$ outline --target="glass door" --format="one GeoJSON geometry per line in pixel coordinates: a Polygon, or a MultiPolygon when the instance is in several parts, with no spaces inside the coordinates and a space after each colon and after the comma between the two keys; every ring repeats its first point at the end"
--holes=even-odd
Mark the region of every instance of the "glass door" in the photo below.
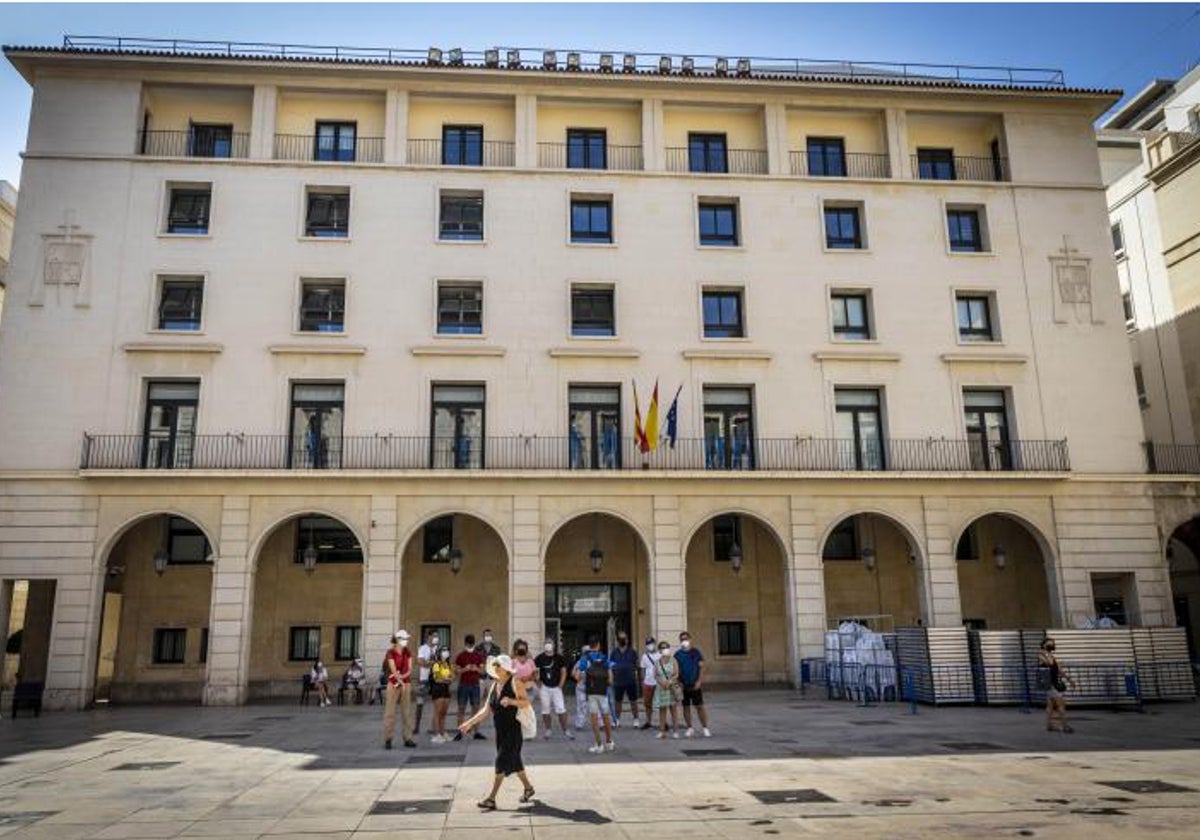
{"type": "Polygon", "coordinates": [[[292,387],[292,405],[289,456],[289,468],[314,469],[340,468],[341,464],[344,414],[344,385],[340,383],[294,383],[292,387]]]}
{"type": "Polygon", "coordinates": [[[732,469],[741,470],[754,468],[752,400],[750,388],[704,388],[704,409],[705,469],[732,469]]]}
{"type": "Polygon", "coordinates": [[[569,427],[568,440],[570,469],[619,469],[621,465],[620,424],[620,386],[570,386],[569,391],[569,427]]]}
{"type": "Polygon", "coordinates": [[[885,455],[883,446],[880,392],[876,389],[835,389],[836,410],[835,427],[838,464],[841,469],[858,471],[867,470],[881,470],[885,468],[885,455]]]}
{"type": "Polygon", "coordinates": [[[965,422],[971,470],[1012,470],[1012,463],[1007,424],[1007,414],[1005,393],[998,390],[969,390],[964,392],[965,422]]]}
{"type": "Polygon", "coordinates": [[[146,468],[186,468],[192,465],[199,383],[194,381],[178,382],[152,382],[148,384],[143,440],[142,464],[146,468]]]}
{"type": "Polygon", "coordinates": [[[431,467],[435,469],[481,469],[484,465],[484,428],[485,388],[481,385],[434,385],[433,390],[431,450],[431,467]]]}

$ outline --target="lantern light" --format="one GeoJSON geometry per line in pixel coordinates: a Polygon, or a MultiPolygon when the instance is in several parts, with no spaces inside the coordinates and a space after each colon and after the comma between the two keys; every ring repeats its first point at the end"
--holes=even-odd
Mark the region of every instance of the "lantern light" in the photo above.
{"type": "Polygon", "coordinates": [[[452,548],[449,553],[449,564],[451,572],[456,576],[462,571],[463,557],[463,552],[457,548],[452,548]]]}
{"type": "Polygon", "coordinates": [[[876,556],[875,551],[871,546],[867,546],[862,549],[861,556],[862,561],[868,571],[874,571],[876,564],[876,556]]]}
{"type": "Polygon", "coordinates": [[[993,558],[995,566],[998,570],[1002,570],[1006,567],[1007,559],[1007,554],[1005,549],[1002,545],[998,544],[993,548],[993,558]]]}
{"type": "Polygon", "coordinates": [[[735,540],[730,547],[729,552],[729,557],[732,569],[736,574],[742,570],[744,557],[741,547],[735,540]]]}
{"type": "Polygon", "coordinates": [[[318,560],[319,554],[317,548],[311,544],[302,551],[302,559],[304,570],[307,574],[312,574],[315,570],[318,560]]]}
{"type": "Polygon", "coordinates": [[[155,573],[160,576],[164,574],[169,563],[169,556],[167,552],[164,548],[160,547],[154,552],[153,559],[153,565],[155,573]]]}

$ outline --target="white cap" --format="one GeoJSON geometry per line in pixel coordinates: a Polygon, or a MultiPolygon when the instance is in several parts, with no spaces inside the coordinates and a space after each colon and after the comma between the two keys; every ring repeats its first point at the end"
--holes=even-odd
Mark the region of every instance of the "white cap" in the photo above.
{"type": "Polygon", "coordinates": [[[403,629],[398,629],[393,635],[393,639],[403,639],[407,640],[409,637],[409,633],[403,629]]]}

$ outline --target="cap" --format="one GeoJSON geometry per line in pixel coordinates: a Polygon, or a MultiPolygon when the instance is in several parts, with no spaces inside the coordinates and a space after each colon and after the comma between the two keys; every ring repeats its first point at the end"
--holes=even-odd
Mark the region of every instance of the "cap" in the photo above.
{"type": "Polygon", "coordinates": [[[653,636],[648,636],[645,640],[645,644],[649,645],[650,644],[654,644],[656,640],[653,636]]]}
{"type": "Polygon", "coordinates": [[[403,639],[407,640],[409,638],[409,634],[406,630],[400,629],[393,634],[393,639],[403,639]]]}

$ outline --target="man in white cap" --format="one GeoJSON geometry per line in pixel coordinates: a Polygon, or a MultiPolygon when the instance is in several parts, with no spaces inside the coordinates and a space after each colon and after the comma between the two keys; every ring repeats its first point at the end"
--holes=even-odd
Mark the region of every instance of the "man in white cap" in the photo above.
{"type": "Polygon", "coordinates": [[[391,646],[385,655],[384,664],[384,671],[387,681],[384,726],[385,749],[391,749],[394,735],[396,707],[399,702],[405,747],[413,748],[417,746],[413,739],[413,725],[411,683],[412,669],[412,653],[407,648],[409,637],[408,632],[400,628],[393,636],[391,646]]]}

